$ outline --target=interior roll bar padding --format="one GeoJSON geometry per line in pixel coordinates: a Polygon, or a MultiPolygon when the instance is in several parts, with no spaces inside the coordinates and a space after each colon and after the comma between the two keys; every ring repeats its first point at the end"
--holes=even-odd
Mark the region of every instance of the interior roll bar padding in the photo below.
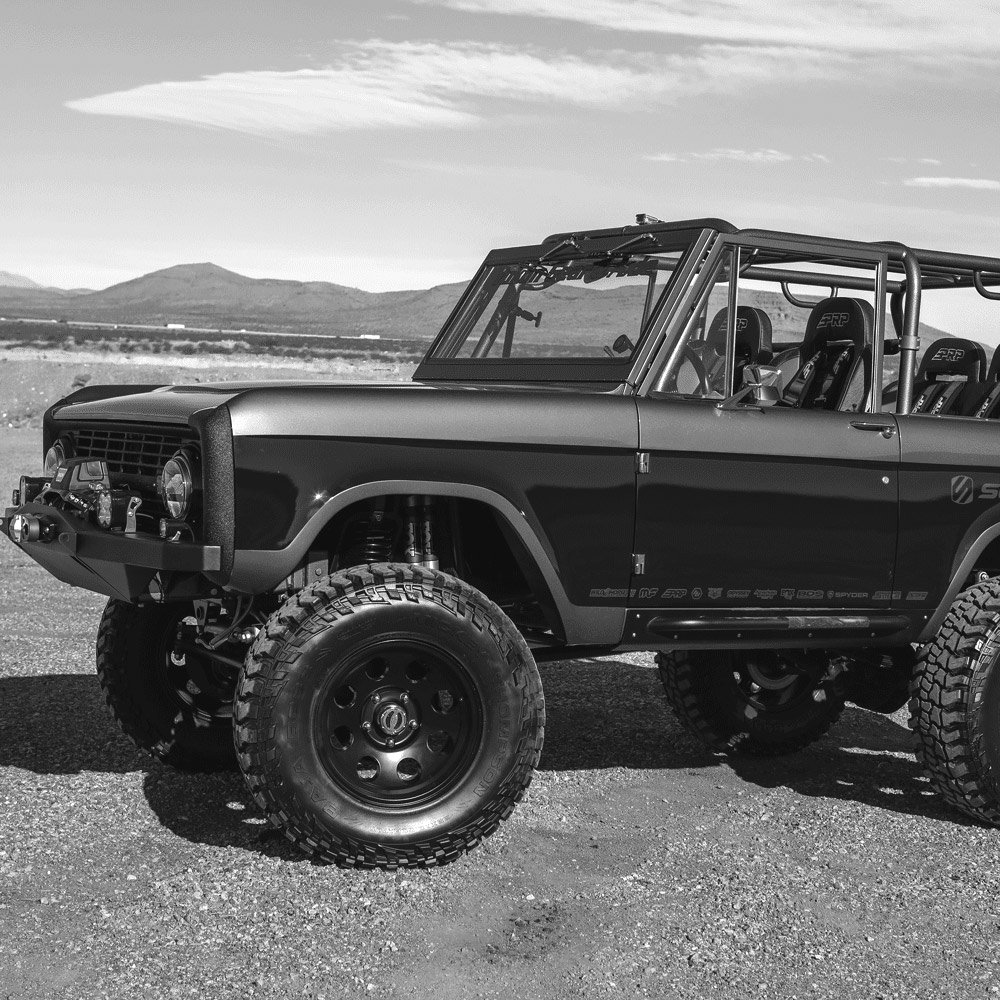
{"type": "MultiPolygon", "coordinates": [[[[781,282],[780,285],[782,292],[787,301],[791,304],[801,308],[812,308],[817,304],[798,299],[789,291],[788,282],[781,282]]],[[[837,286],[830,286],[830,297],[836,297],[839,290],[837,286]]]]}
{"type": "Polygon", "coordinates": [[[1000,292],[988,290],[982,280],[984,272],[977,270],[973,272],[973,283],[978,293],[986,299],[995,300],[1000,300],[1000,292]]]}

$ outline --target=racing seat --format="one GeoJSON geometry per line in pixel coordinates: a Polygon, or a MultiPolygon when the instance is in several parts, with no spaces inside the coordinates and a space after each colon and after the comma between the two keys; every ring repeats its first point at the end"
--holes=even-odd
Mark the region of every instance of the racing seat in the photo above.
{"type": "Polygon", "coordinates": [[[873,306],[861,299],[831,297],[817,303],[810,314],[800,354],[801,364],[784,389],[781,400],[782,405],[800,408],[841,410],[849,396],[853,398],[859,385],[863,395],[865,370],[870,366],[869,344],[874,323],[873,306]]]}
{"type": "Polygon", "coordinates": [[[983,347],[975,342],[958,338],[946,337],[932,343],[925,353],[918,369],[913,390],[913,402],[910,412],[938,415],[958,415],[962,413],[962,403],[963,395],[970,399],[981,389],[980,379],[986,370],[986,359],[983,347]]]}
{"type": "Polygon", "coordinates": [[[747,364],[768,363],[772,357],[772,326],[769,316],[761,309],[748,306],[738,306],[736,316],[735,347],[735,378],[733,387],[725,387],[725,354],[727,334],[728,308],[721,309],[714,318],[707,331],[702,357],[708,382],[712,389],[726,395],[741,386],[743,370],[747,364]]]}
{"type": "Polygon", "coordinates": [[[970,388],[963,397],[962,414],[982,418],[994,419],[1000,416],[1000,345],[993,354],[985,382],[980,392],[973,394],[970,388]]]}

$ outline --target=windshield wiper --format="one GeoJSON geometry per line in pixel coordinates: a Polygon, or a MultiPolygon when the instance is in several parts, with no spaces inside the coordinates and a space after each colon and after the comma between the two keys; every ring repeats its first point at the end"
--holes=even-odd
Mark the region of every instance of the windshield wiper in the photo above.
{"type": "Polygon", "coordinates": [[[538,258],[538,262],[542,262],[567,247],[571,248],[579,252],[582,252],[577,240],[573,236],[569,236],[548,250],[538,258]]]}
{"type": "Polygon", "coordinates": [[[602,251],[598,256],[609,258],[622,254],[630,248],[647,241],[657,241],[657,237],[653,233],[646,232],[635,236],[629,239],[617,246],[606,251],[602,251]]]}

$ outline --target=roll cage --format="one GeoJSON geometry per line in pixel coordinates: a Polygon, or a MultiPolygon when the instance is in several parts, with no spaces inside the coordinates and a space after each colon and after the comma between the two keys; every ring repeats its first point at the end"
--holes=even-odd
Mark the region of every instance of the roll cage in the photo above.
{"type": "MultiPolygon", "coordinates": [[[[791,291],[791,284],[830,288],[830,278],[807,270],[776,269],[768,265],[768,251],[781,252],[787,262],[799,253],[804,260],[820,253],[828,264],[848,266],[862,260],[874,265],[875,277],[837,277],[836,288],[873,292],[876,300],[875,367],[878,371],[886,342],[901,355],[896,413],[910,412],[918,351],[921,292],[930,289],[973,289],[986,299],[1000,300],[1000,258],[916,248],[893,241],[863,242],[766,229],[740,229],[718,217],[664,223],[639,216],[640,222],[630,226],[553,234],[537,245],[493,250],[461,298],[414,375],[415,380],[534,381],[597,381],[641,392],[648,388],[650,373],[669,360],[671,345],[706,276],[727,247],[737,250],[741,276],[777,282],[792,305],[806,305],[791,291]],[[479,358],[443,359],[435,356],[475,297],[488,268],[515,262],[567,263],[580,256],[598,256],[612,252],[654,253],[683,245],[688,247],[676,263],[674,278],[647,317],[634,351],[626,358],[575,362],[508,359],[507,363],[483,364],[479,358]],[[886,336],[885,298],[895,338],[886,336]]],[[[735,335],[736,311],[730,308],[728,336],[731,342],[735,335]]]]}

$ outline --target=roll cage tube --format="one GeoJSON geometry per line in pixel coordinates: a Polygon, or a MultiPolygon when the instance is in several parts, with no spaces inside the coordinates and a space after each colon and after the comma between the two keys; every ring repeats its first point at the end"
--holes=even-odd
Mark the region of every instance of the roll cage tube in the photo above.
{"type": "Polygon", "coordinates": [[[905,245],[896,241],[882,241],[871,243],[855,241],[833,241],[808,235],[759,230],[741,230],[727,239],[731,242],[742,242],[748,240],[790,241],[827,249],[842,249],[853,255],[858,251],[869,253],[873,250],[884,250],[890,259],[897,260],[902,263],[905,275],[905,302],[900,347],[901,360],[899,382],[899,393],[896,412],[900,414],[908,413],[912,404],[913,382],[916,370],[916,355],[919,348],[919,313],[921,294],[921,270],[917,253],[905,245]]]}
{"type": "MultiPolygon", "coordinates": [[[[798,305],[788,286],[791,279],[808,284],[831,288],[830,277],[806,272],[791,272],[753,263],[761,249],[809,252],[831,250],[830,241],[822,238],[762,230],[742,230],[735,233],[725,234],[715,241],[701,270],[703,274],[717,274],[722,256],[727,250],[731,251],[728,304],[727,342],[732,343],[735,337],[737,284],[740,277],[777,281],[786,300],[798,305]]],[[[885,335],[885,296],[888,290],[896,290],[896,283],[889,280],[886,265],[889,258],[903,259],[902,251],[913,253],[900,245],[868,244],[852,241],[838,241],[833,249],[843,250],[850,259],[871,264],[877,272],[874,280],[845,275],[837,276],[835,292],[841,287],[872,290],[876,298],[876,341],[874,346],[872,385],[865,405],[877,410],[876,390],[881,381],[882,340],[885,335]]],[[[681,330],[674,340],[665,360],[664,370],[669,372],[680,362],[687,339],[685,331],[691,319],[706,300],[711,286],[704,280],[688,301],[681,330]]],[[[733,385],[735,361],[731,352],[727,352],[726,384],[733,385]]],[[[919,287],[919,266],[916,280],[919,287]]]]}
{"type": "Polygon", "coordinates": [[[921,270],[916,254],[909,248],[897,242],[885,242],[880,245],[890,248],[890,256],[900,260],[904,267],[906,278],[903,288],[904,296],[903,321],[900,339],[900,367],[896,413],[903,415],[909,413],[912,403],[913,383],[916,371],[916,355],[919,348],[919,314],[921,295],[921,270]]]}

